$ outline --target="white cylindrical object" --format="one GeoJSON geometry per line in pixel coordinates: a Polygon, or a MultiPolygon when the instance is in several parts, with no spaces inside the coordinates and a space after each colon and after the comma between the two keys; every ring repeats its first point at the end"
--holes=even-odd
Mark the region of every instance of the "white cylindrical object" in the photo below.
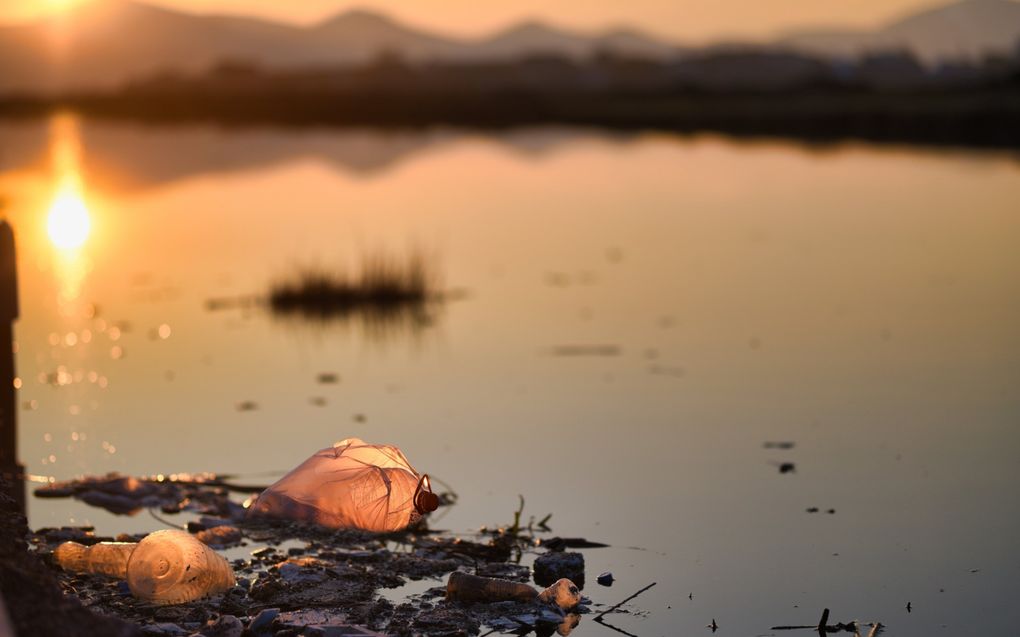
{"type": "Polygon", "coordinates": [[[163,530],[152,533],[143,539],[132,554],[127,566],[127,580],[133,596],[158,604],[174,604],[188,602],[210,595],[226,591],[235,585],[234,573],[227,560],[187,532],[178,530],[163,530]]]}

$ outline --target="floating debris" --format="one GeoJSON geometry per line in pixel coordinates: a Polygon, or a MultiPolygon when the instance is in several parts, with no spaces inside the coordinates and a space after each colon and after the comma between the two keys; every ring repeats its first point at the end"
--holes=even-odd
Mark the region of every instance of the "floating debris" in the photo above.
{"type": "Polygon", "coordinates": [[[668,366],[653,364],[648,367],[649,374],[677,378],[684,378],[687,373],[686,368],[679,366],[668,366]]]}
{"type": "Polygon", "coordinates": [[[330,372],[324,372],[317,375],[316,380],[319,384],[336,384],[340,382],[340,377],[338,374],[330,372]]]}
{"type": "MultiPolygon", "coordinates": [[[[564,538],[557,536],[540,540],[540,546],[551,551],[561,551],[567,548],[605,548],[610,545],[598,542],[590,541],[584,538],[564,538]]],[[[542,526],[541,521],[538,526],[542,526]]]]}
{"type": "Polygon", "coordinates": [[[779,465],[779,471],[781,474],[792,473],[796,471],[795,463],[790,462],[784,462],[779,465]]]}
{"type": "Polygon", "coordinates": [[[790,441],[766,441],[763,445],[764,448],[769,449],[778,449],[787,450],[795,448],[795,443],[790,441]]]}
{"type": "Polygon", "coordinates": [[[564,610],[574,609],[580,603],[581,595],[576,585],[568,579],[560,579],[541,593],[529,585],[508,580],[471,575],[457,570],[448,578],[446,598],[450,600],[487,603],[508,601],[529,602],[539,601],[543,603],[554,604],[564,610]]]}
{"type": "Polygon", "coordinates": [[[246,401],[241,401],[235,404],[235,410],[242,412],[253,411],[258,409],[258,404],[254,401],[248,400],[244,400],[246,401]]]}
{"type": "Polygon", "coordinates": [[[553,346],[550,350],[551,355],[559,357],[582,357],[586,356],[603,357],[613,357],[621,355],[622,349],[620,346],[611,344],[568,344],[564,345],[553,346]]]}
{"type": "Polygon", "coordinates": [[[625,604],[653,587],[657,585],[657,581],[652,583],[644,587],[628,597],[595,616],[593,621],[605,624],[604,619],[603,619],[606,615],[615,611],[625,604]]]}
{"type": "Polygon", "coordinates": [[[439,497],[432,493],[428,475],[418,473],[399,449],[393,446],[369,444],[358,438],[349,438],[320,450],[263,492],[248,509],[248,517],[266,517],[302,521],[330,528],[351,528],[377,532],[392,532],[406,529],[439,506],[439,497]]]}

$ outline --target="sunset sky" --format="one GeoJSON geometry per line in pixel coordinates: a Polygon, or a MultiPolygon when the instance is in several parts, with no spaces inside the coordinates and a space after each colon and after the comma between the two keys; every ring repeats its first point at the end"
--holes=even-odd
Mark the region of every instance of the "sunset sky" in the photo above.
{"type": "MultiPolygon", "coordinates": [[[[791,29],[822,26],[871,27],[926,7],[948,3],[948,0],[725,0],[558,0],[516,0],[512,2],[481,2],[474,0],[302,0],[287,2],[276,0],[149,0],[154,4],[190,11],[254,15],[298,23],[310,23],[351,7],[382,11],[415,25],[466,36],[481,35],[522,19],[535,18],[578,29],[592,29],[618,25],[635,26],[670,38],[694,41],[734,37],[752,38],[769,36],[791,29]]],[[[0,21],[20,21],[34,18],[80,0],[1,0],[0,21]]]]}

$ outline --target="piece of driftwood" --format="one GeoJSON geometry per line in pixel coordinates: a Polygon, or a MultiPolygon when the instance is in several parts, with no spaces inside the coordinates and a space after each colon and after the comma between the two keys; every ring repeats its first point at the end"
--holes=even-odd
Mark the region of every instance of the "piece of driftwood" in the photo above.
{"type": "MultiPolygon", "coordinates": [[[[772,627],[771,630],[798,630],[805,629],[816,630],[821,637],[825,637],[826,633],[849,632],[857,632],[859,624],[855,621],[846,623],[840,622],[832,625],[828,624],[830,609],[824,608],[819,623],[815,625],[777,626],[772,627]]],[[[879,627],[881,623],[876,623],[879,627]]]]}

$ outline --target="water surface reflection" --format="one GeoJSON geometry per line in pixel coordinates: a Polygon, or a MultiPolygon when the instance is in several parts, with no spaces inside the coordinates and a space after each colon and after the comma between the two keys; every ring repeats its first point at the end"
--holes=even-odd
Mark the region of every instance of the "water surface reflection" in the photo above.
{"type": "MultiPolygon", "coordinates": [[[[288,469],[325,444],[349,436],[400,444],[419,466],[455,486],[461,500],[442,522],[452,530],[509,522],[519,494],[563,536],[585,536],[615,547],[586,551],[589,572],[613,571],[619,586],[585,591],[608,605],[654,580],[637,614],[613,619],[634,634],[697,633],[715,616],[725,631],[756,635],[775,625],[813,623],[824,606],[840,618],[878,618],[902,636],[975,626],[1003,634],[1020,621],[1010,593],[1016,589],[1020,508],[1012,491],[1019,478],[1016,378],[1020,378],[1020,216],[1020,169],[1012,157],[845,146],[818,152],[796,146],[655,135],[611,138],[594,131],[530,131],[496,139],[458,131],[404,132],[156,129],[82,122],[81,200],[94,225],[80,248],[85,273],[72,288],[80,305],[72,317],[59,308],[68,277],[52,264],[58,251],[45,230],[60,180],[38,161],[41,126],[4,124],[0,132],[22,154],[0,180],[21,245],[23,309],[17,335],[25,404],[21,455],[31,472],[63,478],[79,473],[221,471],[245,474],[288,469]],[[260,313],[208,312],[205,301],[259,292],[295,263],[344,261],[378,246],[399,253],[409,242],[432,246],[442,255],[445,288],[472,290],[471,299],[447,305],[435,347],[372,347],[362,333],[326,331],[312,340],[260,313]],[[793,448],[764,448],[765,441],[795,441],[793,448]]],[[[33,526],[91,520],[110,532],[153,528],[153,519],[110,520],[91,510],[32,501],[33,526]]],[[[602,634],[588,621],[575,634],[602,634]]]]}

